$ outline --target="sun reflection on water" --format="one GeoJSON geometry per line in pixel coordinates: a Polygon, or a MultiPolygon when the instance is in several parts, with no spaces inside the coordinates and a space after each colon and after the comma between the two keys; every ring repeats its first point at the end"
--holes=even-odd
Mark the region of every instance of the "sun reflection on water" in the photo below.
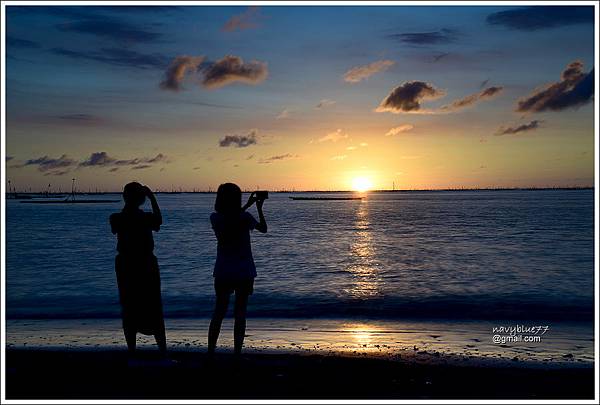
{"type": "Polygon", "coordinates": [[[351,296],[357,298],[363,298],[372,297],[378,294],[380,289],[380,283],[378,271],[378,264],[375,258],[376,253],[373,244],[373,237],[370,228],[368,205],[368,200],[362,200],[356,212],[355,229],[354,240],[350,248],[350,263],[347,269],[353,276],[353,284],[345,291],[351,296]]]}

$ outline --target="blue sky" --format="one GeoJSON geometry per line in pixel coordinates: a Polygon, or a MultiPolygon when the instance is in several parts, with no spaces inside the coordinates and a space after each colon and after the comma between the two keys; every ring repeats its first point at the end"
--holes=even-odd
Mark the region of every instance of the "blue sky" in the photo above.
{"type": "Polygon", "coordinates": [[[6,7],[7,176],[16,184],[43,187],[49,183],[67,185],[74,176],[87,186],[115,190],[134,178],[155,187],[214,188],[221,182],[231,180],[246,187],[348,189],[356,177],[368,178],[374,188],[387,188],[393,182],[407,188],[502,186],[593,185],[594,166],[593,96],[567,90],[549,96],[546,104],[517,112],[517,103],[558,82],[569,64],[579,61],[577,83],[590,75],[594,65],[593,7],[422,7],[159,7],[6,7]],[[177,57],[196,57],[178,84],[178,91],[160,86],[177,57]],[[376,112],[377,107],[398,88],[395,101],[413,91],[418,110],[403,110],[407,104],[394,104],[391,111],[376,112]],[[491,87],[497,89],[492,96],[477,97],[464,108],[444,112],[442,107],[491,87]],[[359,82],[343,80],[347,71],[371,65],[359,82]],[[429,85],[437,95],[428,99],[423,88],[401,87],[412,81],[429,85]],[[218,78],[214,87],[205,82],[210,70],[218,78]],[[403,126],[410,129],[389,137],[389,130],[403,126]],[[221,143],[228,136],[253,142],[221,143]],[[520,130],[499,136],[507,128],[520,130]],[[385,68],[373,68],[383,60],[385,68]]]}

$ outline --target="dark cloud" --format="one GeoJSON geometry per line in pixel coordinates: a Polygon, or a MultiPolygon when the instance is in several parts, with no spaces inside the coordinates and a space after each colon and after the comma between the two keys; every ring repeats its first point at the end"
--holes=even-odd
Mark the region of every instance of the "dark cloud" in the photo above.
{"type": "Polygon", "coordinates": [[[14,37],[12,36],[7,36],[6,41],[7,48],[25,48],[34,49],[39,48],[41,47],[39,43],[32,41],[14,37]]]}
{"type": "Polygon", "coordinates": [[[257,84],[265,80],[268,74],[267,64],[265,62],[253,61],[246,63],[238,56],[229,55],[215,62],[208,61],[205,56],[192,56],[182,55],[173,59],[166,71],[163,79],[160,84],[160,87],[165,90],[180,91],[182,88],[182,83],[187,76],[197,74],[197,78],[204,87],[212,89],[221,87],[236,82],[242,82],[248,84],[257,84]]]}
{"type": "Polygon", "coordinates": [[[75,113],[71,114],[68,114],[53,116],[58,120],[65,123],[73,125],[88,126],[93,126],[98,125],[104,123],[104,119],[100,117],[91,114],[83,113],[75,113]]]}
{"type": "Polygon", "coordinates": [[[82,161],[79,165],[84,167],[91,166],[104,166],[112,164],[116,161],[116,159],[109,157],[106,152],[93,152],[87,160],[82,161]]]}
{"type": "Polygon", "coordinates": [[[594,93],[594,68],[586,74],[583,70],[583,63],[580,61],[574,61],[568,65],[561,75],[561,80],[557,82],[535,91],[530,95],[518,101],[516,112],[531,113],[546,111],[560,111],[569,108],[573,108],[581,106],[591,101],[594,93]]]}
{"type": "Polygon", "coordinates": [[[23,164],[14,166],[15,167],[37,166],[38,171],[46,173],[50,173],[54,174],[58,171],[63,171],[67,168],[70,168],[75,166],[77,162],[69,157],[65,154],[57,158],[53,158],[46,155],[42,157],[27,160],[23,164]]]}
{"type": "Polygon", "coordinates": [[[248,7],[243,13],[232,16],[224,25],[222,28],[223,31],[228,32],[232,32],[238,30],[240,31],[245,30],[257,28],[260,24],[261,15],[260,14],[259,7],[252,6],[254,7],[248,7]]]}
{"type": "Polygon", "coordinates": [[[113,65],[130,67],[142,69],[161,69],[168,64],[168,58],[160,54],[145,54],[127,49],[117,48],[103,48],[98,51],[78,51],[61,48],[53,48],[51,51],[56,54],[77,59],[91,60],[99,62],[113,65]]]}
{"type": "Polygon", "coordinates": [[[205,60],[205,56],[198,56],[196,57],[184,55],[182,56],[178,56],[171,62],[166,71],[163,80],[160,84],[160,88],[165,90],[178,91],[182,89],[181,85],[183,81],[188,73],[196,73],[201,64],[205,60]]]}
{"type": "Polygon", "coordinates": [[[530,131],[538,129],[543,121],[534,120],[529,123],[520,125],[515,127],[502,127],[497,131],[495,135],[507,135],[530,131]]]}
{"type": "Polygon", "coordinates": [[[458,32],[453,29],[444,28],[438,31],[427,32],[394,34],[388,35],[389,38],[397,40],[403,43],[407,43],[413,45],[427,45],[444,44],[456,41],[456,39],[458,32]]]}
{"type": "Polygon", "coordinates": [[[435,88],[430,84],[420,81],[406,82],[392,90],[389,95],[384,98],[376,110],[378,112],[386,112],[399,113],[403,112],[410,113],[417,113],[422,112],[420,103],[424,100],[429,100],[441,97],[446,93],[435,88]]]}
{"type": "Polygon", "coordinates": [[[218,88],[234,82],[242,82],[248,84],[257,84],[265,80],[268,74],[267,63],[258,61],[252,61],[245,63],[239,56],[228,55],[212,64],[204,70],[204,77],[201,83],[208,88],[218,88]]]}
{"type": "Polygon", "coordinates": [[[161,33],[150,31],[136,25],[112,18],[104,19],[91,19],[65,23],[57,25],[58,29],[64,32],[75,32],[85,34],[94,35],[116,41],[120,43],[147,43],[154,42],[159,39],[162,35],[161,33]]]}
{"type": "Polygon", "coordinates": [[[93,152],[89,158],[79,163],[79,167],[91,167],[120,166],[132,166],[149,165],[161,162],[168,162],[167,157],[161,153],[151,158],[116,159],[110,156],[105,152],[93,152]]]}
{"type": "Polygon", "coordinates": [[[461,99],[456,100],[449,104],[441,107],[440,109],[444,111],[454,111],[468,107],[473,105],[483,100],[492,98],[496,96],[503,91],[503,87],[496,86],[492,86],[485,89],[480,92],[467,96],[461,99]]]}
{"type": "Polygon", "coordinates": [[[133,170],[138,170],[150,168],[152,167],[152,165],[144,164],[140,165],[138,165],[131,168],[133,170]]]}
{"type": "Polygon", "coordinates": [[[179,10],[179,6],[7,6],[7,15],[46,15],[63,18],[83,20],[92,20],[97,19],[102,20],[110,18],[110,14],[126,13],[145,14],[162,14],[179,10]]]}
{"type": "Polygon", "coordinates": [[[482,81],[480,85],[480,88],[485,88],[488,84],[490,80],[491,79],[487,79],[483,81],[482,81]]]}
{"type": "Polygon", "coordinates": [[[260,164],[269,164],[278,161],[280,161],[298,157],[297,155],[289,154],[291,153],[287,153],[285,154],[272,156],[267,158],[260,159],[258,162],[260,164]]]}
{"type": "Polygon", "coordinates": [[[508,28],[526,31],[533,31],[537,30],[579,24],[594,24],[594,6],[533,6],[492,13],[486,19],[487,23],[493,25],[500,25],[508,28]]]}
{"type": "Polygon", "coordinates": [[[150,163],[166,162],[167,161],[167,157],[161,153],[160,153],[155,156],[156,157],[146,159],[145,162],[150,163]]]}
{"type": "Polygon", "coordinates": [[[59,170],[51,171],[44,173],[44,176],[61,176],[69,173],[71,171],[68,169],[66,170],[59,170]]]}
{"type": "Polygon", "coordinates": [[[435,55],[433,58],[433,62],[436,63],[438,62],[444,58],[448,57],[451,54],[449,53],[440,53],[442,54],[435,55]]]}
{"type": "Polygon", "coordinates": [[[257,131],[253,129],[249,134],[245,135],[228,135],[223,138],[219,141],[219,147],[225,147],[234,146],[240,148],[247,147],[254,144],[257,144],[257,138],[256,140],[257,131]]]}

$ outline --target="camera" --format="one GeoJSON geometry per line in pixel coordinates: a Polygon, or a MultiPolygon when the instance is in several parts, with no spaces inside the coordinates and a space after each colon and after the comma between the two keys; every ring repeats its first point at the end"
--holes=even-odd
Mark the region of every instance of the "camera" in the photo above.
{"type": "Polygon", "coordinates": [[[256,191],[256,196],[257,200],[264,200],[268,199],[268,191],[256,191]]]}

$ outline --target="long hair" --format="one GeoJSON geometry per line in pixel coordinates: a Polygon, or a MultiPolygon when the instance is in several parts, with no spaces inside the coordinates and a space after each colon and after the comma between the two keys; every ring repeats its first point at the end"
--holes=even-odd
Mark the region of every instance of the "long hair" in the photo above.
{"type": "Polygon", "coordinates": [[[230,183],[223,183],[218,188],[214,208],[217,213],[227,215],[240,213],[242,205],[242,193],[240,188],[236,184],[230,183]]]}

